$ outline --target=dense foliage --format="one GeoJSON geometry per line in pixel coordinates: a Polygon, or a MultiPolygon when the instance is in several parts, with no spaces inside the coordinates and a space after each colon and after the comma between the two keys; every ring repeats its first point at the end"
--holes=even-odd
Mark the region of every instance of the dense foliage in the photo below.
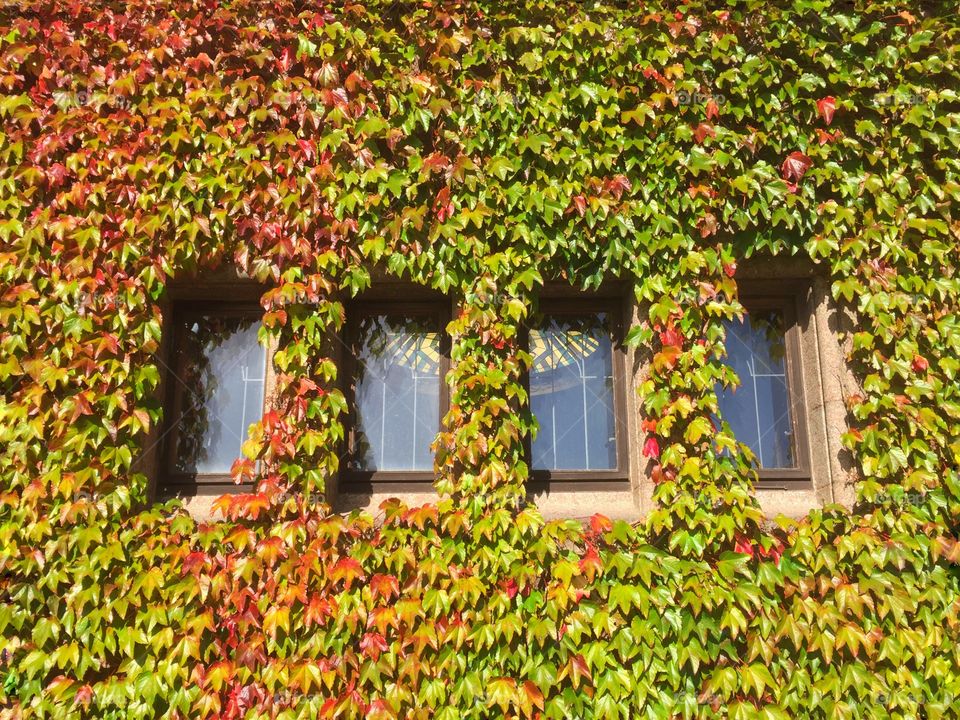
{"type": "Polygon", "coordinates": [[[443,1],[337,3],[159,0],[140,3],[23,0],[0,9],[0,631],[1,717],[183,718],[298,717],[387,718],[956,717],[960,709],[960,553],[959,222],[952,205],[960,198],[960,25],[951,4],[796,0],[791,3],[443,1]],[[722,363],[723,321],[741,311],[733,272],[739,259],[761,252],[810,256],[831,275],[834,298],[857,317],[849,359],[863,390],[848,399],[850,429],[843,437],[861,475],[856,508],[828,507],[779,528],[766,527],[752,494],[752,460],[725,426],[714,428],[715,383],[736,381],[722,363]],[[548,522],[524,503],[523,435],[532,428],[517,332],[549,277],[590,288],[610,274],[629,280],[648,314],[628,337],[654,354],[640,397],[658,509],[636,527],[595,516],[590,523],[548,522]],[[278,337],[279,405],[256,426],[236,476],[257,479],[257,492],[223,500],[223,522],[197,524],[175,503],[151,506],[137,461],[148,429],[161,421],[157,389],[161,301],[167,279],[229,262],[274,286],[263,298],[265,333],[278,337]],[[373,266],[453,294],[462,308],[453,321],[452,407],[437,445],[437,505],[386,504],[383,518],[332,515],[319,498],[336,465],[343,401],[322,338],[344,321],[340,297],[364,287],[373,266]]]}

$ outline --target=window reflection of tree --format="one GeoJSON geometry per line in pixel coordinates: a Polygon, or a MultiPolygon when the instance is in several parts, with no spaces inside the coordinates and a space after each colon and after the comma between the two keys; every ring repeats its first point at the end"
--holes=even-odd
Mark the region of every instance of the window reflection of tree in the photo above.
{"type": "Polygon", "coordinates": [[[207,445],[216,439],[215,434],[222,431],[221,423],[212,423],[208,409],[209,401],[220,388],[220,378],[211,368],[210,354],[218,347],[234,335],[251,327],[257,320],[252,317],[225,317],[212,315],[193,318],[182,327],[183,339],[180,350],[184,358],[180,366],[181,379],[186,389],[183,398],[177,425],[176,472],[193,473],[204,458],[207,445]]]}
{"type": "MultiPolygon", "coordinates": [[[[749,443],[762,467],[766,467],[767,454],[764,450],[764,440],[772,432],[783,432],[788,439],[785,447],[776,442],[772,453],[786,453],[773,463],[777,467],[793,467],[795,459],[794,437],[790,403],[790,396],[786,374],[786,324],[783,312],[775,309],[762,310],[757,309],[747,313],[743,319],[731,321],[727,326],[728,342],[728,352],[731,362],[740,357],[749,371],[749,377],[739,377],[740,387],[748,382],[753,400],[750,419],[755,426],[756,440],[749,443]],[[765,429],[761,427],[761,416],[758,401],[761,394],[757,384],[758,378],[776,379],[778,391],[772,401],[780,401],[787,409],[765,429]],[[737,341],[731,345],[730,339],[737,341]]],[[[728,390],[723,390],[720,394],[721,406],[726,398],[734,403],[734,395],[725,396],[728,390]]],[[[737,412],[732,404],[723,412],[737,412]]],[[[741,404],[739,411],[744,411],[741,404]]]]}
{"type": "Polygon", "coordinates": [[[404,406],[413,424],[414,440],[410,445],[411,458],[410,467],[415,468],[419,425],[418,404],[420,400],[420,380],[436,380],[439,367],[439,338],[434,322],[410,317],[382,315],[370,315],[362,318],[358,326],[354,388],[355,394],[367,377],[380,384],[381,395],[379,417],[365,418],[363,404],[356,402],[356,432],[351,464],[351,468],[366,470],[383,469],[386,464],[386,442],[388,373],[392,367],[401,367],[408,371],[413,385],[413,405],[404,406]],[[379,458],[374,458],[375,449],[367,435],[373,423],[379,424],[379,458]],[[378,368],[382,375],[375,373],[378,368]]]}
{"type": "Polygon", "coordinates": [[[750,329],[755,337],[763,336],[765,340],[765,347],[771,360],[782,367],[786,357],[785,326],[783,314],[775,310],[748,313],[746,320],[750,329]]]}
{"type": "MultiPolygon", "coordinates": [[[[547,316],[537,330],[542,347],[534,358],[534,370],[530,391],[532,396],[544,395],[549,396],[579,388],[582,397],[581,418],[584,434],[584,469],[591,468],[589,435],[591,428],[590,411],[598,402],[608,411],[613,412],[613,385],[612,366],[606,369],[603,376],[606,392],[605,397],[598,397],[587,385],[587,381],[595,377],[587,374],[587,363],[590,358],[603,351],[604,343],[610,343],[610,333],[605,312],[589,315],[547,316]],[[575,368],[577,373],[567,372],[567,368],[575,368]],[[593,396],[593,403],[589,402],[588,393],[593,396]]],[[[550,453],[554,459],[551,469],[557,469],[557,448],[564,435],[558,438],[556,434],[556,418],[551,417],[551,442],[550,453]]],[[[608,437],[608,443],[614,440],[608,437]]]]}

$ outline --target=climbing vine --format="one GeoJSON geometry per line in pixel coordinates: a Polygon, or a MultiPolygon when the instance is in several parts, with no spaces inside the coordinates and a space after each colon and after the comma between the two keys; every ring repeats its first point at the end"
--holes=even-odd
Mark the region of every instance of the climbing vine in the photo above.
{"type": "Polygon", "coordinates": [[[960,197],[960,25],[949,3],[798,0],[782,3],[513,1],[329,3],[161,0],[149,3],[25,0],[0,11],[0,718],[795,718],[953,718],[960,710],[960,543],[960,290],[956,202],[960,197]],[[856,321],[843,341],[860,390],[849,397],[844,445],[855,462],[857,505],[819,508],[800,521],[768,525],[753,495],[754,461],[718,415],[716,387],[737,382],[723,362],[724,322],[740,313],[735,266],[755,254],[805,256],[830,276],[834,301],[856,321]],[[547,521],[525,499],[524,439],[535,426],[522,378],[530,360],[518,338],[541,286],[558,279],[588,290],[611,276],[626,282],[643,311],[627,342],[651,353],[651,371],[637,391],[656,508],[640,523],[547,521]],[[331,514],[323,493],[337,470],[345,404],[325,339],[344,324],[343,300],[368,286],[374,269],[453,295],[451,406],[435,445],[437,502],[416,508],[388,500],[380,516],[331,514]],[[161,422],[159,349],[166,283],[229,265],[264,283],[262,337],[276,340],[277,399],[253,429],[232,474],[256,489],[218,500],[219,520],[197,523],[176,501],[152,504],[140,459],[148,433],[161,422]]]}

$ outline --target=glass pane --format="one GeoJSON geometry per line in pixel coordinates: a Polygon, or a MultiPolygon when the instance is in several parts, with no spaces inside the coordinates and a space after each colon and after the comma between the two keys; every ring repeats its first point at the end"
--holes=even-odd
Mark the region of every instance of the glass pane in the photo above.
{"type": "Polygon", "coordinates": [[[440,334],[437,321],[427,318],[408,318],[384,315],[371,315],[363,318],[359,325],[355,382],[355,399],[357,419],[357,434],[353,468],[365,471],[430,471],[433,467],[433,454],[429,448],[440,428],[440,334]]]}
{"type": "Polygon", "coordinates": [[[188,320],[182,328],[184,341],[178,352],[182,353],[179,376],[170,381],[182,384],[182,405],[177,425],[176,472],[204,474],[229,473],[233,461],[241,455],[241,445],[246,440],[248,427],[262,417],[266,352],[256,339],[260,321],[254,317],[230,317],[210,315],[188,320]]]}
{"type": "Polygon", "coordinates": [[[782,312],[774,310],[752,312],[742,320],[729,321],[726,325],[727,362],[736,372],[742,384],[735,390],[718,390],[721,415],[730,425],[737,439],[751,448],[757,457],[761,468],[791,468],[796,466],[793,427],[786,373],[785,344],[785,324],[782,312]]]}
{"type": "Polygon", "coordinates": [[[533,469],[566,470],[608,470],[617,468],[613,376],[613,349],[606,313],[597,313],[583,316],[547,316],[541,327],[530,331],[530,351],[534,359],[530,374],[531,408],[540,426],[532,445],[533,469]]]}

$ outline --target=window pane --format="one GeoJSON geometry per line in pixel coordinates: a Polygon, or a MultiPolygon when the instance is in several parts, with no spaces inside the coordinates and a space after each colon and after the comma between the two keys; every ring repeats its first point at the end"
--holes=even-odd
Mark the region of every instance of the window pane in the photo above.
{"type": "Polygon", "coordinates": [[[721,415],[730,425],[737,439],[751,448],[757,457],[761,468],[791,468],[796,466],[792,417],[786,373],[785,344],[785,324],[782,312],[774,310],[752,312],[742,320],[729,321],[726,325],[727,362],[736,372],[742,384],[735,390],[718,390],[721,415]]]}
{"type": "Polygon", "coordinates": [[[246,440],[248,426],[261,418],[264,400],[265,350],[257,341],[258,319],[251,317],[227,317],[210,315],[187,320],[182,329],[180,376],[171,378],[171,382],[182,384],[182,405],[177,425],[176,472],[210,474],[229,473],[233,461],[241,455],[241,445],[246,440]]]}
{"type": "Polygon", "coordinates": [[[433,454],[429,448],[440,428],[440,329],[435,319],[372,315],[363,318],[359,325],[355,390],[357,429],[354,468],[365,471],[430,471],[433,467],[433,454]]]}
{"type": "Polygon", "coordinates": [[[564,470],[608,470],[617,469],[614,395],[613,390],[613,350],[607,316],[604,312],[582,316],[547,316],[541,327],[530,331],[530,351],[534,359],[530,374],[531,407],[540,427],[532,445],[533,469],[564,470]]]}

